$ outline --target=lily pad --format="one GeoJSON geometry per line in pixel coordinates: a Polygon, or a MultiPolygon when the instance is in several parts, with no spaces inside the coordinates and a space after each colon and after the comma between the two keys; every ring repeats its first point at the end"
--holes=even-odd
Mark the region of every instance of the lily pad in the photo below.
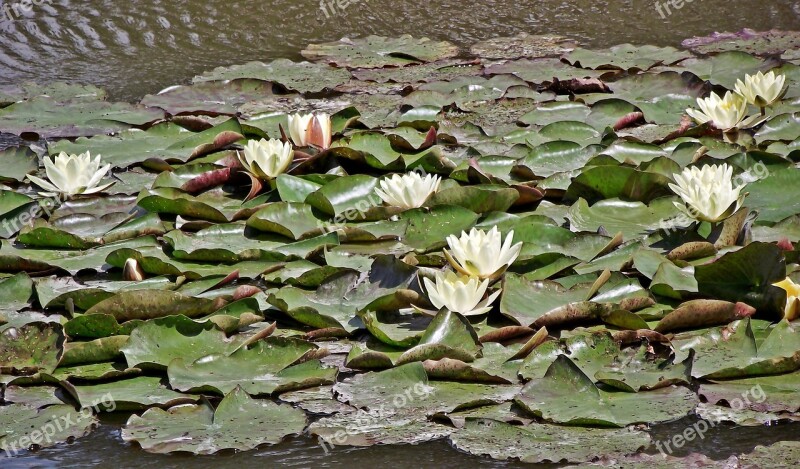
{"type": "Polygon", "coordinates": [[[566,356],[560,355],[551,366],[543,378],[534,380],[528,383],[517,398],[516,402],[533,414],[551,422],[570,425],[594,425],[616,427],[622,427],[636,423],[652,423],[675,420],[690,414],[699,401],[693,392],[683,387],[669,387],[642,393],[611,392],[600,389],[566,356]],[[570,400],[564,400],[564,396],[571,396],[570,400]]]}
{"type": "Polygon", "coordinates": [[[252,399],[242,390],[237,388],[222,399],[216,410],[206,401],[198,405],[182,405],[167,410],[150,409],[141,416],[131,416],[122,431],[122,439],[127,442],[135,441],[147,452],[162,454],[181,451],[197,454],[213,454],[226,449],[251,450],[263,444],[276,444],[286,436],[301,433],[307,423],[304,412],[287,405],[279,405],[272,402],[252,399]]]}
{"type": "Polygon", "coordinates": [[[592,461],[599,456],[611,457],[634,454],[649,445],[650,439],[646,433],[634,430],[624,429],[619,430],[570,427],[540,424],[518,426],[490,419],[471,418],[466,421],[465,427],[450,436],[450,441],[456,448],[478,456],[489,456],[498,460],[517,459],[525,463],[560,463],[571,462],[576,463],[592,461]]]}
{"type": "Polygon", "coordinates": [[[363,68],[378,68],[388,66],[400,66],[417,62],[428,62],[453,57],[458,54],[459,50],[455,45],[445,41],[438,42],[425,38],[416,39],[408,35],[397,38],[390,38],[375,36],[371,36],[361,39],[352,39],[344,38],[336,42],[310,45],[301,52],[304,57],[316,61],[323,61],[340,67],[363,68]]]}
{"type": "Polygon", "coordinates": [[[8,455],[13,456],[32,447],[43,448],[53,447],[60,443],[87,436],[100,423],[90,409],[77,411],[70,405],[59,405],[38,409],[18,404],[7,405],[0,408],[0,425],[3,429],[0,439],[0,448],[8,455]],[[61,425],[62,422],[71,422],[71,425],[61,425]]]}

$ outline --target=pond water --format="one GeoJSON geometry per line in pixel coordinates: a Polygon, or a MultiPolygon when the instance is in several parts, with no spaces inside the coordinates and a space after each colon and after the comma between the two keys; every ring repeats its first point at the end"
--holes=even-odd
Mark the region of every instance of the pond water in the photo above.
{"type": "MultiPolygon", "coordinates": [[[[745,28],[800,30],[800,1],[695,0],[662,15],[652,0],[501,0],[474,2],[459,0],[351,0],[349,7],[322,10],[318,1],[258,0],[223,1],[155,0],[50,0],[38,3],[30,12],[18,14],[0,8],[0,85],[28,80],[82,82],[106,88],[114,99],[134,100],[173,84],[187,82],[194,75],[218,66],[282,57],[299,58],[299,50],[308,43],[369,34],[392,36],[407,34],[448,40],[465,46],[479,40],[525,32],[536,34],[559,34],[577,39],[585,45],[601,47],[627,42],[677,46],[685,37],[745,28]]],[[[228,453],[209,458],[150,455],[120,441],[119,432],[120,418],[111,417],[91,436],[74,443],[8,460],[0,457],[0,467],[11,469],[79,467],[200,468],[282,467],[371,468],[411,462],[419,468],[494,467],[531,467],[513,463],[502,463],[462,454],[443,441],[415,446],[337,449],[328,455],[310,439],[300,437],[257,451],[241,454],[228,453]]],[[[718,459],[782,439],[798,439],[800,425],[787,425],[776,428],[717,428],[681,452],[700,451],[718,459]]],[[[688,424],[684,421],[655,428],[654,439],[678,433],[688,424]]]]}
{"type": "MultiPolygon", "coordinates": [[[[609,46],[625,42],[676,45],[686,37],[720,31],[733,31],[747,27],[763,31],[771,28],[800,29],[800,2],[791,0],[687,0],[681,9],[656,7],[656,0],[490,0],[486,1],[442,0],[339,0],[346,7],[321,9],[319,0],[253,0],[223,1],[171,0],[167,2],[152,0],[38,0],[30,12],[0,8],[0,83],[55,80],[91,83],[108,89],[115,99],[131,100],[189,80],[194,75],[218,66],[284,57],[299,58],[298,52],[309,43],[370,34],[393,36],[404,34],[450,40],[462,46],[496,36],[513,35],[521,31],[533,34],[557,34],[572,37],[589,46],[609,46]]],[[[16,0],[0,0],[13,6],[16,0]]]]}
{"type": "MultiPolygon", "coordinates": [[[[118,468],[197,469],[212,467],[216,469],[236,469],[258,467],[371,469],[413,463],[413,467],[423,469],[438,469],[479,467],[484,468],[531,468],[544,469],[560,467],[546,464],[533,465],[516,462],[505,462],[472,456],[455,450],[444,441],[440,441],[411,446],[375,446],[368,448],[333,448],[328,454],[311,439],[299,437],[287,440],[280,444],[244,453],[227,452],[210,457],[201,457],[177,454],[166,456],[148,454],[133,446],[120,442],[119,427],[125,422],[121,416],[105,417],[99,430],[73,444],[22,455],[10,460],[0,457],[0,467],[7,469],[57,469],[72,467],[105,469],[114,466],[118,468]]],[[[680,457],[699,451],[717,460],[723,460],[734,454],[752,451],[756,445],[767,445],[784,440],[796,440],[800,434],[800,424],[791,424],[778,427],[736,427],[724,425],[711,429],[704,438],[691,442],[673,454],[680,457]]],[[[653,441],[665,441],[695,423],[695,418],[686,418],[679,421],[654,427],[652,433],[653,441]]]]}

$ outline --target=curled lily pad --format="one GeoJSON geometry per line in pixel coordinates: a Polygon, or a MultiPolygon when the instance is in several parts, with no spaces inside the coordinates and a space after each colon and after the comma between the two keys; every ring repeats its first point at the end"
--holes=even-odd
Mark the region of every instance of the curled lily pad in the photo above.
{"type": "Polygon", "coordinates": [[[182,314],[188,317],[197,317],[207,315],[218,309],[213,300],[188,297],[172,291],[162,290],[139,291],[121,292],[114,296],[96,304],[88,310],[86,314],[108,314],[113,316],[121,322],[137,319],[144,320],[178,314],[182,314]]]}
{"type": "Polygon", "coordinates": [[[167,407],[175,405],[197,402],[200,397],[180,393],[172,390],[163,385],[160,378],[143,376],[130,379],[100,383],[83,384],[72,387],[82,407],[91,407],[101,411],[136,411],[155,406],[160,407],[167,407]]]}
{"type": "Polygon", "coordinates": [[[122,439],[128,442],[135,441],[147,452],[161,454],[182,451],[198,454],[212,454],[226,449],[251,450],[263,444],[276,444],[286,436],[301,433],[307,423],[304,412],[287,405],[279,405],[269,401],[252,399],[242,390],[238,388],[226,395],[215,410],[206,400],[198,405],[181,405],[167,410],[150,409],[141,416],[131,416],[122,431],[122,439]]]}
{"type": "Polygon", "coordinates": [[[472,361],[481,350],[481,346],[476,333],[467,319],[458,313],[452,312],[442,309],[433,319],[419,339],[419,343],[404,353],[398,360],[398,364],[403,364],[415,361],[434,360],[445,358],[452,358],[467,362],[472,361]]]}

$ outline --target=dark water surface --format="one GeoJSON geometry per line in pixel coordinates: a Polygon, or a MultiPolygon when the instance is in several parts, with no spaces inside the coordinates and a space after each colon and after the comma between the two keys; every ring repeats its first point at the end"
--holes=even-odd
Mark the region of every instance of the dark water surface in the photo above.
{"type": "Polygon", "coordinates": [[[558,34],[572,37],[589,46],[608,46],[626,42],[675,45],[688,36],[743,29],[800,29],[800,0],[687,0],[680,10],[662,8],[659,15],[655,0],[503,0],[474,1],[454,0],[341,0],[345,8],[329,7],[324,13],[318,0],[166,0],[34,0],[40,4],[28,12],[1,9],[3,3],[12,4],[21,0],[0,0],[0,84],[25,80],[49,81],[54,80],[91,83],[108,89],[115,99],[131,100],[187,80],[198,73],[222,65],[284,57],[299,58],[298,51],[310,43],[371,34],[394,36],[405,34],[449,40],[467,46],[479,40],[522,32],[534,34],[558,34]]]}
{"type": "MultiPolygon", "coordinates": [[[[450,40],[465,47],[479,40],[525,32],[533,34],[559,34],[576,38],[586,46],[601,47],[627,42],[677,46],[684,37],[745,28],[800,30],[800,0],[696,0],[662,18],[652,0],[500,0],[473,2],[458,0],[354,0],[343,10],[323,12],[317,0],[257,0],[226,1],[171,0],[64,0],[40,1],[31,12],[7,15],[1,5],[17,0],[0,0],[0,85],[31,80],[46,83],[55,80],[95,84],[109,90],[114,99],[134,100],[173,84],[187,82],[192,76],[218,66],[284,57],[299,59],[299,50],[309,43],[370,34],[393,36],[404,34],[450,40]]],[[[465,455],[442,441],[416,446],[375,447],[366,449],[338,449],[328,455],[310,439],[298,437],[262,450],[239,454],[228,453],[208,458],[150,455],[120,441],[119,422],[111,421],[89,437],[71,444],[6,460],[0,453],[0,468],[198,468],[241,469],[253,467],[384,468],[403,466],[418,468],[527,467],[517,463],[503,463],[465,455]]],[[[782,439],[800,439],[800,425],[787,425],[776,427],[741,428],[719,427],[684,451],[699,451],[719,459],[782,439]]],[[[656,428],[653,437],[665,439],[684,429],[686,421],[656,428]]]]}
{"type": "MultiPolygon", "coordinates": [[[[6,459],[0,452],[0,467],[4,469],[56,469],[69,468],[114,469],[238,469],[265,468],[376,469],[402,468],[425,469],[502,468],[506,469],[527,468],[546,469],[564,467],[550,464],[533,465],[516,462],[504,462],[468,455],[450,447],[446,440],[417,445],[376,446],[368,448],[337,447],[327,454],[314,440],[304,437],[291,438],[280,444],[253,451],[241,453],[226,452],[211,457],[176,454],[166,456],[147,454],[134,445],[123,443],[119,435],[119,428],[125,418],[116,415],[109,418],[105,416],[103,425],[88,437],[79,439],[75,443],[6,459]]],[[[703,438],[689,443],[673,455],[682,458],[694,452],[705,454],[716,460],[726,460],[732,455],[749,452],[757,445],[769,445],[782,440],[800,440],[800,424],[788,424],[769,427],[738,427],[723,425],[711,429],[703,438]]],[[[686,418],[679,421],[654,427],[651,433],[654,441],[666,441],[697,421],[693,418],[686,418]]],[[[795,462],[789,462],[789,467],[796,467],[795,462]]]]}

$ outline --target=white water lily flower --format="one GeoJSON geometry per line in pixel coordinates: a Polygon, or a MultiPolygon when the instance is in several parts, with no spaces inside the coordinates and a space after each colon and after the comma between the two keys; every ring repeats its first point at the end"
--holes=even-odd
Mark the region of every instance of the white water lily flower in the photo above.
{"type": "Polygon", "coordinates": [[[709,122],[715,127],[721,130],[728,130],[733,129],[740,125],[746,116],[747,108],[747,102],[741,95],[728,91],[722,99],[717,94],[712,92],[708,98],[698,98],[697,103],[701,110],[687,109],[686,112],[700,124],[709,122]]]}
{"type": "Polygon", "coordinates": [[[504,242],[496,226],[487,232],[473,228],[470,233],[462,232],[460,239],[453,235],[446,238],[451,251],[444,250],[444,254],[452,266],[460,273],[485,279],[498,279],[516,259],[521,251],[522,243],[518,243],[512,246],[514,231],[509,232],[504,242]]]}
{"type": "Polygon", "coordinates": [[[725,164],[720,165],[707,165],[702,168],[694,167],[684,169],[682,173],[674,175],[676,184],[669,184],[670,188],[683,199],[686,205],[675,202],[677,206],[694,218],[701,221],[716,222],[723,220],[737,211],[742,201],[741,191],[745,185],[733,188],[733,168],[725,164]]]}
{"type": "Polygon", "coordinates": [[[407,209],[417,208],[422,206],[429,196],[438,191],[441,180],[440,176],[432,175],[423,176],[415,172],[411,172],[403,175],[396,174],[389,178],[385,178],[379,182],[380,188],[375,190],[376,194],[387,204],[396,207],[407,209]]]}
{"type": "Polygon", "coordinates": [[[428,278],[423,279],[431,303],[438,309],[445,308],[450,311],[459,313],[465,316],[472,316],[484,314],[492,309],[492,304],[501,292],[497,290],[487,298],[483,298],[489,285],[489,279],[481,281],[474,277],[460,276],[451,271],[445,272],[436,272],[435,277],[435,283],[428,278]]]}
{"type": "Polygon", "coordinates": [[[792,278],[788,278],[778,283],[774,284],[774,286],[784,289],[787,294],[787,302],[785,308],[785,313],[784,320],[792,321],[800,317],[800,285],[793,282],[792,278]]]}
{"type": "Polygon", "coordinates": [[[44,165],[48,181],[29,175],[29,180],[47,191],[39,194],[47,197],[63,194],[67,196],[72,196],[80,194],[91,194],[103,191],[115,183],[113,182],[99,186],[100,182],[110,169],[112,165],[108,164],[101,168],[101,158],[98,154],[93,160],[89,152],[78,155],[61,153],[52,160],[44,157],[44,165]]]}
{"type": "Polygon", "coordinates": [[[787,89],[786,84],[786,78],[783,74],[776,75],[773,70],[764,75],[761,71],[754,75],[746,75],[744,82],[738,79],[735,88],[736,92],[743,96],[747,102],[762,108],[770,105],[783,97],[787,89]]]}
{"type": "Polygon", "coordinates": [[[237,152],[238,159],[247,172],[259,179],[264,180],[272,179],[285,172],[292,162],[294,157],[294,151],[290,143],[284,143],[277,139],[271,139],[268,141],[262,138],[260,141],[250,140],[245,146],[243,152],[237,152]]]}
{"type": "Polygon", "coordinates": [[[288,116],[289,122],[289,131],[291,139],[297,147],[306,147],[312,145],[316,146],[322,149],[329,149],[332,139],[332,124],[330,115],[322,113],[319,114],[296,114],[288,116]]]}

